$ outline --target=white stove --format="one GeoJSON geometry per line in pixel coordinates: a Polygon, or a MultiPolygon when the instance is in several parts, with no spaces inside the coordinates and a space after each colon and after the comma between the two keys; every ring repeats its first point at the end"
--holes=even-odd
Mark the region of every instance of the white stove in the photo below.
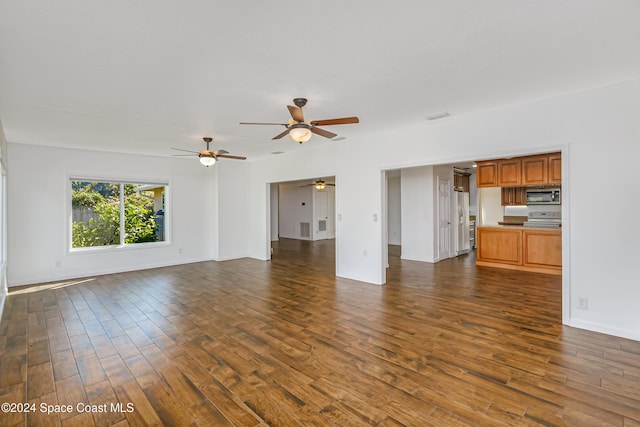
{"type": "Polygon", "coordinates": [[[562,223],[561,218],[561,212],[555,212],[542,211],[538,212],[529,212],[528,216],[528,220],[523,224],[524,227],[533,228],[560,228],[562,223]]]}

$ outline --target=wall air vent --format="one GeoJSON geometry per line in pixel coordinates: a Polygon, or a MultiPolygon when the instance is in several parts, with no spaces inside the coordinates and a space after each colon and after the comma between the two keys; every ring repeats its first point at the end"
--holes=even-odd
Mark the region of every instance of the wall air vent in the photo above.
{"type": "Polygon", "coordinates": [[[310,238],[310,223],[308,222],[301,222],[300,225],[300,237],[303,237],[310,238]]]}

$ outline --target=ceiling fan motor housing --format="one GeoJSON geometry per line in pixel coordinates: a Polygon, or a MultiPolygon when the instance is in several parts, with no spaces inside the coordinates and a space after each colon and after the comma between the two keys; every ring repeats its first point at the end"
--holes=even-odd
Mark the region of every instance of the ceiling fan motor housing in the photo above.
{"type": "Polygon", "coordinates": [[[305,98],[297,98],[293,99],[294,104],[300,108],[304,107],[306,104],[308,100],[305,98]]]}

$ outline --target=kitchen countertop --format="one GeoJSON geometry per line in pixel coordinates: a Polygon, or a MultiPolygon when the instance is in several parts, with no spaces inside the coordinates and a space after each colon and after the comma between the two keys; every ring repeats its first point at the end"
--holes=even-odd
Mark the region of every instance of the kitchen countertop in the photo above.
{"type": "Polygon", "coordinates": [[[490,228],[507,229],[511,229],[518,230],[516,229],[537,230],[561,231],[561,227],[556,228],[542,227],[525,227],[522,225],[511,224],[509,225],[504,225],[499,223],[497,224],[491,224],[479,226],[476,228],[490,228]]]}

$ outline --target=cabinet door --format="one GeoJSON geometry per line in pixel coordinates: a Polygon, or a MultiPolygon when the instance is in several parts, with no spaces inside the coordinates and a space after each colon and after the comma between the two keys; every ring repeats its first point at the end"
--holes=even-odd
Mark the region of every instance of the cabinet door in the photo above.
{"type": "Polygon", "coordinates": [[[494,262],[516,265],[522,265],[522,229],[509,229],[485,227],[481,227],[477,229],[477,261],[494,262]]]}
{"type": "Polygon", "coordinates": [[[561,232],[554,230],[524,230],[524,266],[561,269],[562,264],[562,251],[561,232]]]}
{"type": "Polygon", "coordinates": [[[543,185],[548,183],[548,168],[549,156],[545,154],[545,155],[523,157],[522,162],[523,185],[543,185]]]}
{"type": "Polygon", "coordinates": [[[548,182],[551,184],[561,184],[562,177],[561,168],[561,154],[559,153],[548,154],[549,174],[548,182]]]}
{"type": "Polygon", "coordinates": [[[513,202],[512,204],[516,206],[525,206],[526,204],[526,187],[514,187],[513,190],[514,194],[513,198],[513,202]]]}
{"type": "Polygon", "coordinates": [[[501,187],[501,206],[526,206],[526,187],[501,187]]]}
{"type": "Polygon", "coordinates": [[[485,187],[494,187],[498,186],[498,178],[497,161],[484,161],[480,162],[477,162],[476,178],[477,186],[478,188],[485,187]]]}
{"type": "Polygon", "coordinates": [[[501,205],[504,206],[511,206],[512,202],[512,188],[510,187],[502,187],[501,190],[501,205]]]}
{"type": "Polygon", "coordinates": [[[522,164],[520,158],[514,159],[498,160],[498,186],[521,186],[521,170],[522,164]]]}
{"type": "Polygon", "coordinates": [[[470,190],[470,179],[469,175],[463,175],[462,178],[462,191],[465,192],[469,192],[470,190]]]}

